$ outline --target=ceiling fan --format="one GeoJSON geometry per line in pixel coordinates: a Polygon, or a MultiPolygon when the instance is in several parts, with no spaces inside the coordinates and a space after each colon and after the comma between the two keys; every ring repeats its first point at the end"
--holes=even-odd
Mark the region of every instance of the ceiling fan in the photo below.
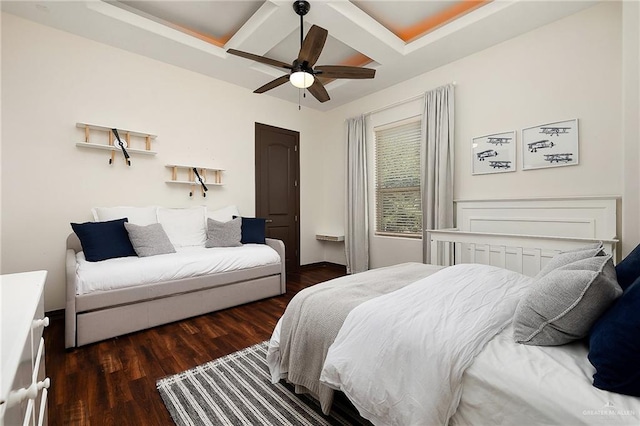
{"type": "Polygon", "coordinates": [[[290,73],[267,83],[254,91],[254,93],[262,93],[279,86],[289,81],[297,88],[306,89],[320,102],[327,102],[330,98],[323,84],[317,77],[332,79],[344,78],[349,79],[370,79],[375,77],[375,69],[351,66],[329,65],[314,66],[321,53],[329,31],[313,24],[305,38],[303,34],[303,16],[307,14],[310,9],[309,1],[298,0],[293,2],[293,9],[300,17],[300,33],[301,47],[297,58],[290,64],[262,56],[228,48],[228,53],[279,68],[290,70],[290,73]]]}

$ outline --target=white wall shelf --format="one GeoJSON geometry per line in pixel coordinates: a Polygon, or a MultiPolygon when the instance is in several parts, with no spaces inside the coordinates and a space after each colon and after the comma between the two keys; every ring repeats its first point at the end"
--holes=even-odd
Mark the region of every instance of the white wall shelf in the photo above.
{"type": "MultiPolygon", "coordinates": [[[[106,150],[111,152],[111,157],[108,164],[113,164],[116,155],[121,149],[113,132],[114,127],[109,127],[83,123],[76,123],[76,127],[84,129],[85,133],[84,142],[75,143],[77,147],[84,148],[106,150]]],[[[121,139],[124,142],[127,153],[133,155],[155,155],[158,153],[150,149],[152,142],[157,136],[152,134],[116,128],[121,139]],[[135,141],[141,148],[133,148],[131,144],[135,141]]],[[[125,157],[125,164],[131,165],[130,160],[125,157]]]]}
{"type": "MultiPolygon", "coordinates": [[[[82,148],[98,149],[110,151],[114,151],[116,152],[121,151],[121,148],[118,146],[113,145],[113,146],[101,144],[97,144],[84,142],[79,142],[75,145],[82,148]]],[[[141,149],[127,148],[127,152],[131,154],[154,155],[158,152],[147,150],[141,149]]]]}
{"type": "Polygon", "coordinates": [[[187,185],[191,186],[189,197],[193,196],[194,192],[196,186],[200,186],[202,196],[205,197],[209,186],[222,186],[222,173],[224,169],[194,165],[172,164],[164,165],[171,170],[171,179],[165,181],[166,183],[187,185]]]}

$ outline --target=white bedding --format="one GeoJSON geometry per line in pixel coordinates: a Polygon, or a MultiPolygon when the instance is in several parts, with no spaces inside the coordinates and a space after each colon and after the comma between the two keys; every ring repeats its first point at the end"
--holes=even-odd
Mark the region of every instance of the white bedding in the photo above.
{"type": "Polygon", "coordinates": [[[557,347],[547,347],[520,345],[513,341],[512,328],[508,327],[489,342],[465,373],[463,379],[463,394],[457,411],[450,421],[450,426],[473,425],[573,425],[590,424],[597,425],[640,424],[640,399],[601,390],[592,386],[592,376],[596,371],[587,358],[588,349],[585,343],[579,342],[557,347]]]}
{"type": "Polygon", "coordinates": [[[97,291],[110,290],[150,283],[174,280],[222,272],[226,272],[280,263],[280,257],[274,249],[265,244],[247,244],[240,247],[211,248],[197,247],[176,248],[177,253],[168,254],[146,257],[128,257],[118,258],[97,262],[87,262],[83,252],[78,252],[76,256],[77,262],[76,270],[77,282],[76,294],[81,295],[97,291]]]}
{"type": "Polygon", "coordinates": [[[462,393],[462,375],[488,341],[509,324],[519,299],[531,282],[531,278],[508,270],[484,265],[466,264],[449,267],[392,293],[364,302],[349,313],[334,343],[329,349],[321,377],[322,382],[345,393],[363,416],[378,425],[444,425],[454,413],[462,393]]]}

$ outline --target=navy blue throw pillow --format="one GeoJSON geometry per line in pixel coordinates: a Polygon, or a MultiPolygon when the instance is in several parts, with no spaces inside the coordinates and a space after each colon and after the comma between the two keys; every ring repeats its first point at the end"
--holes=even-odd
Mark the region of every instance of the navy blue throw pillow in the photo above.
{"type": "Polygon", "coordinates": [[[594,376],[594,386],[601,389],[622,394],[640,397],[640,329],[640,278],[633,283],[604,315],[596,322],[591,331],[588,359],[596,369],[594,376]]]}
{"type": "MultiPolygon", "coordinates": [[[[242,217],[241,230],[241,243],[244,244],[254,243],[261,244],[265,244],[265,230],[266,220],[263,218],[250,218],[242,217]]],[[[234,216],[235,219],[238,216],[234,216]]]]}
{"type": "Polygon", "coordinates": [[[131,243],[127,232],[123,224],[129,220],[125,218],[109,221],[101,222],[71,223],[71,226],[78,237],[81,243],[84,254],[87,261],[92,262],[100,261],[113,258],[133,256],[137,255],[131,243]]]}
{"type": "Polygon", "coordinates": [[[635,249],[624,258],[621,262],[616,265],[616,273],[618,282],[622,289],[624,290],[632,284],[636,279],[640,277],[640,244],[635,249]]]}

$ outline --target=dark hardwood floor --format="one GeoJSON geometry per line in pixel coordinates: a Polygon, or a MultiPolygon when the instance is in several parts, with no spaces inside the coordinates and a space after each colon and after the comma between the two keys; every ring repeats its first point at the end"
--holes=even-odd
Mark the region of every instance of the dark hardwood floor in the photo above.
{"type": "Polygon", "coordinates": [[[65,425],[173,425],[172,421],[155,387],[157,379],[180,372],[268,339],[290,299],[301,289],[345,274],[344,268],[330,265],[303,267],[299,273],[289,274],[287,280],[287,294],[131,334],[67,351],[64,347],[64,318],[54,318],[45,330],[47,375],[52,379],[48,403],[48,418],[50,426],[65,425]]]}

